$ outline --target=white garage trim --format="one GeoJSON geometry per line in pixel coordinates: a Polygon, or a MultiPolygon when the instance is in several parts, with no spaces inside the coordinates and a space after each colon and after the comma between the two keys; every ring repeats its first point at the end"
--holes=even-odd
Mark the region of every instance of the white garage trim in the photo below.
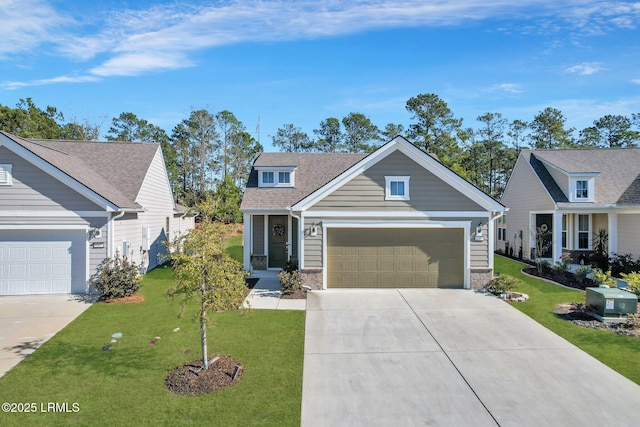
{"type": "Polygon", "coordinates": [[[89,264],[89,252],[87,246],[87,237],[85,228],[78,228],[41,229],[32,227],[28,229],[5,229],[0,231],[0,295],[10,295],[86,293],[89,264]]]}
{"type": "Polygon", "coordinates": [[[471,221],[420,221],[420,222],[406,221],[330,221],[322,220],[322,245],[323,279],[322,289],[327,289],[327,232],[329,228],[417,228],[464,229],[464,289],[470,289],[470,249],[471,221]]]}

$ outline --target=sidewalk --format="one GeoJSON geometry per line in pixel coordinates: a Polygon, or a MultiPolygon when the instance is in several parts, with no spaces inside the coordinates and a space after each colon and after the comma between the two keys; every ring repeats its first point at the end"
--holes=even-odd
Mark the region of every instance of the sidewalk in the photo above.
{"type": "Polygon", "coordinates": [[[280,291],[281,288],[278,277],[278,271],[264,270],[254,271],[250,277],[255,278],[259,278],[259,280],[246,299],[244,303],[248,303],[251,309],[268,309],[291,310],[306,310],[306,299],[280,299],[281,294],[280,291]]]}

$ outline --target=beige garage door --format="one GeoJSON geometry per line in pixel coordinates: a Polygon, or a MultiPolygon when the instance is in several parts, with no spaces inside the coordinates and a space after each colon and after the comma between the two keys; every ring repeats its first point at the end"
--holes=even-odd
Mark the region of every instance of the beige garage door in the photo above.
{"type": "Polygon", "coordinates": [[[436,288],[462,288],[464,283],[464,238],[463,229],[400,229],[328,228],[327,233],[327,288],[401,288],[405,287],[436,288]]]}

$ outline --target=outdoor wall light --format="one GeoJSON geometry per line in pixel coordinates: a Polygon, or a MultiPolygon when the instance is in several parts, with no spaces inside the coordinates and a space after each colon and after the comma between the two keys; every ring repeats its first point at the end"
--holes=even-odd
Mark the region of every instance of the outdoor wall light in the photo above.
{"type": "Polygon", "coordinates": [[[484,239],[484,237],[482,227],[482,223],[481,223],[476,227],[476,231],[474,240],[477,241],[483,241],[484,239]]]}
{"type": "Polygon", "coordinates": [[[316,237],[317,235],[317,226],[314,224],[312,224],[310,228],[310,236],[312,237],[316,237]]]}

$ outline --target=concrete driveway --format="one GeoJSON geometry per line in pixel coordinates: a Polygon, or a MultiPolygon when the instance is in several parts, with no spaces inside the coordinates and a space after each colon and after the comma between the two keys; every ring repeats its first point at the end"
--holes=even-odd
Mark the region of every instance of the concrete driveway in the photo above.
{"type": "Polygon", "coordinates": [[[637,426],[640,418],[640,387],[540,325],[508,304],[493,297],[467,290],[331,290],[308,293],[307,305],[302,400],[302,426],[405,426],[430,425],[453,426],[533,426],[598,425],[637,426]]]}
{"type": "Polygon", "coordinates": [[[87,309],[95,301],[94,297],[82,295],[31,295],[27,296],[0,296],[0,376],[3,375],[87,309]]]}

